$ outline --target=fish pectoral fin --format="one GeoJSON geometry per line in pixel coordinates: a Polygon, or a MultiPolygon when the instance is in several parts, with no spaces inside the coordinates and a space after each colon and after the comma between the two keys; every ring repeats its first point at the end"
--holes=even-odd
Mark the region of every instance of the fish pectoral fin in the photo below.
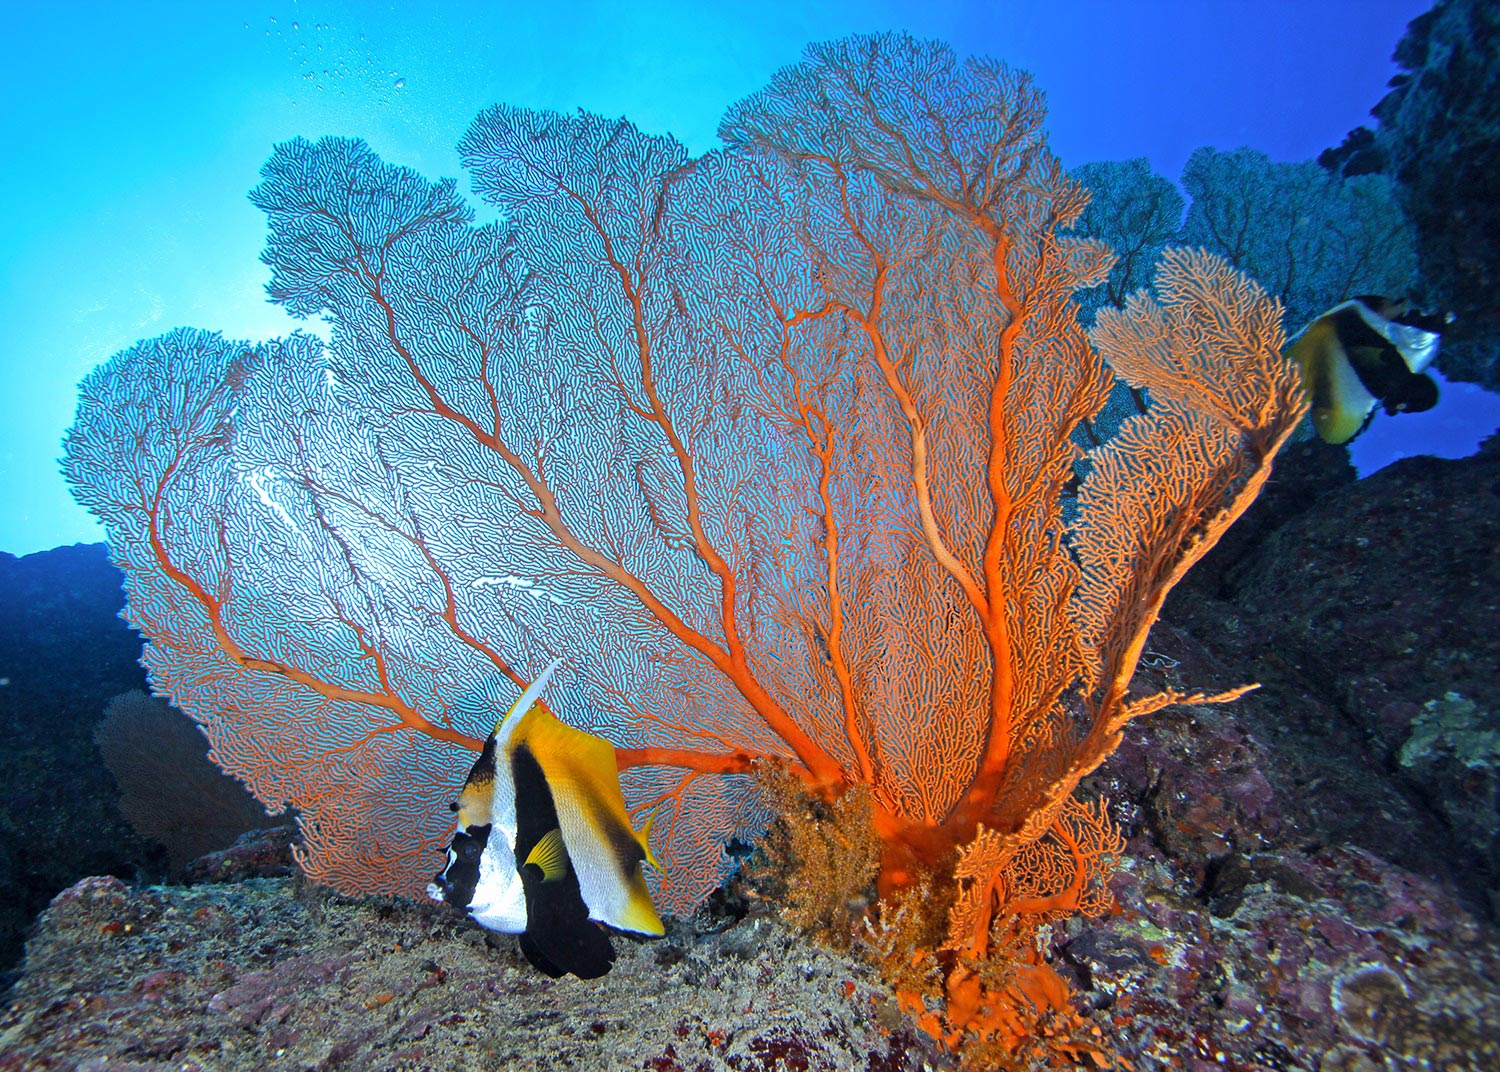
{"type": "Polygon", "coordinates": [[[569,867],[567,854],[559,828],[554,828],[537,842],[522,866],[536,866],[541,873],[545,882],[560,880],[568,874],[569,867]]]}

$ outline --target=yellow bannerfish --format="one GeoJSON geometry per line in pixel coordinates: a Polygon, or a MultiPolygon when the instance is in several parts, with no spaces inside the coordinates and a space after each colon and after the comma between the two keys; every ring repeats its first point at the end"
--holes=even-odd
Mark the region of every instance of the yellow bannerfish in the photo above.
{"type": "Polygon", "coordinates": [[[535,967],[554,978],[570,973],[586,979],[605,975],[616,957],[603,925],[657,937],[665,933],[644,879],[642,863],[658,866],[649,846],[650,821],[639,832],[631,826],[619,782],[613,744],[567,725],[534,704],[561,661],[552,662],[496,724],[454,807],[459,819],[446,864],[427,889],[430,896],[458,907],[487,929],[519,934],[522,952],[535,967]]]}
{"type": "Polygon", "coordinates": [[[1424,371],[1436,356],[1442,322],[1439,318],[1412,314],[1404,304],[1376,296],[1361,296],[1339,304],[1310,323],[1288,348],[1287,353],[1299,366],[1311,401],[1314,427],[1321,439],[1334,444],[1348,443],[1368,426],[1378,404],[1389,414],[1426,411],[1437,403],[1438,391],[1435,381],[1424,371]]]}

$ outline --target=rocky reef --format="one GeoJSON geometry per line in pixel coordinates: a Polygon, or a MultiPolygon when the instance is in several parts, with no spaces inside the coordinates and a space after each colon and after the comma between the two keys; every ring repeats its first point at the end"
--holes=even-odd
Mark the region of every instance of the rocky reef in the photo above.
{"type": "Polygon", "coordinates": [[[289,878],[249,878],[226,885],[133,889],[115,878],[89,878],[60,893],[37,927],[11,1012],[0,1024],[0,1071],[63,1069],[93,1072],[261,1072],[266,1068],[396,1070],[493,1068],[697,1070],[824,1069],[913,1072],[938,1060],[929,1041],[907,1028],[871,967],[809,946],[765,917],[714,933],[681,925],[657,942],[619,942],[619,960],[604,979],[552,981],[529,967],[510,938],[496,938],[465,922],[445,906],[342,898],[289,878]]]}
{"type": "Polygon", "coordinates": [[[1234,708],[1243,725],[1266,749],[1265,773],[1280,789],[1304,836],[1324,843],[1356,845],[1439,883],[1478,916],[1494,922],[1500,912],[1493,893],[1500,885],[1500,540],[1500,437],[1491,437],[1478,455],[1457,461],[1413,456],[1355,483],[1340,450],[1314,441],[1296,445],[1278,465],[1272,485],[1244,521],[1170,599],[1165,616],[1170,625],[1152,635],[1171,653],[1170,628],[1194,643],[1181,650],[1195,681],[1259,681],[1262,687],[1234,708]]]}

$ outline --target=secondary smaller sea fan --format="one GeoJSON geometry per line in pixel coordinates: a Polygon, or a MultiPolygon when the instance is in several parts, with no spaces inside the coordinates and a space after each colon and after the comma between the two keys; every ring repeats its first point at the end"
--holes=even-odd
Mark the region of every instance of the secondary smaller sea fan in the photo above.
{"type": "Polygon", "coordinates": [[[207,759],[208,743],[190,719],[162,700],[133,689],[111,699],[93,737],[121,791],[120,811],[138,833],[165,846],[172,871],[179,872],[192,860],[230,845],[242,833],[271,823],[266,811],[239,781],[223,773],[207,759]]]}

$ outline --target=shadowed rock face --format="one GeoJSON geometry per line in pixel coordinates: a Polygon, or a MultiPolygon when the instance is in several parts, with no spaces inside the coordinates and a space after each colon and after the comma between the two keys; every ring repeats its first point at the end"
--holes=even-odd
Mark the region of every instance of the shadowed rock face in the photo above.
{"type": "Polygon", "coordinates": [[[1291,797],[1305,829],[1330,842],[1350,842],[1445,884],[1482,916],[1497,913],[1488,896],[1500,878],[1500,779],[1500,512],[1500,445],[1493,437],[1479,456],[1455,461],[1411,457],[1357,483],[1308,481],[1327,464],[1322,450],[1290,451],[1261,515],[1248,517],[1236,543],[1221,546],[1171,599],[1165,616],[1214,654],[1232,679],[1261,681],[1263,688],[1242,701],[1243,718],[1271,755],[1266,770],[1291,797]]]}
{"type": "Polygon", "coordinates": [[[160,850],[134,833],[118,814],[115,783],[100,758],[91,736],[108,700],[117,693],[145,687],[145,674],[137,662],[143,641],[117,617],[123,603],[120,573],[108,560],[104,544],[68,546],[20,558],[0,553],[0,680],[0,738],[6,745],[0,752],[0,971],[9,971],[19,957],[25,929],[52,896],[82,876],[100,873],[131,877],[144,865],[160,865],[160,850]]]}
{"type": "Polygon", "coordinates": [[[1405,72],[1393,81],[1393,88],[1372,110],[1381,125],[1374,139],[1389,172],[1402,184],[1404,204],[1418,231],[1422,273],[1433,302],[1458,314],[1439,365],[1450,378],[1476,382],[1500,391],[1500,279],[1500,9],[1490,0],[1444,0],[1411,23],[1394,56],[1405,72]]]}
{"type": "Polygon", "coordinates": [[[1362,126],[1350,131],[1340,146],[1325,150],[1317,159],[1322,166],[1347,178],[1381,171],[1399,182],[1402,205],[1416,230],[1422,278],[1416,289],[1427,308],[1455,314],[1436,364],[1448,379],[1479,383],[1491,390],[1500,390],[1500,274],[1500,9],[1490,0],[1441,0],[1411,21],[1392,57],[1403,70],[1390,81],[1391,89],[1371,110],[1378,121],[1377,130],[1362,126]]]}

